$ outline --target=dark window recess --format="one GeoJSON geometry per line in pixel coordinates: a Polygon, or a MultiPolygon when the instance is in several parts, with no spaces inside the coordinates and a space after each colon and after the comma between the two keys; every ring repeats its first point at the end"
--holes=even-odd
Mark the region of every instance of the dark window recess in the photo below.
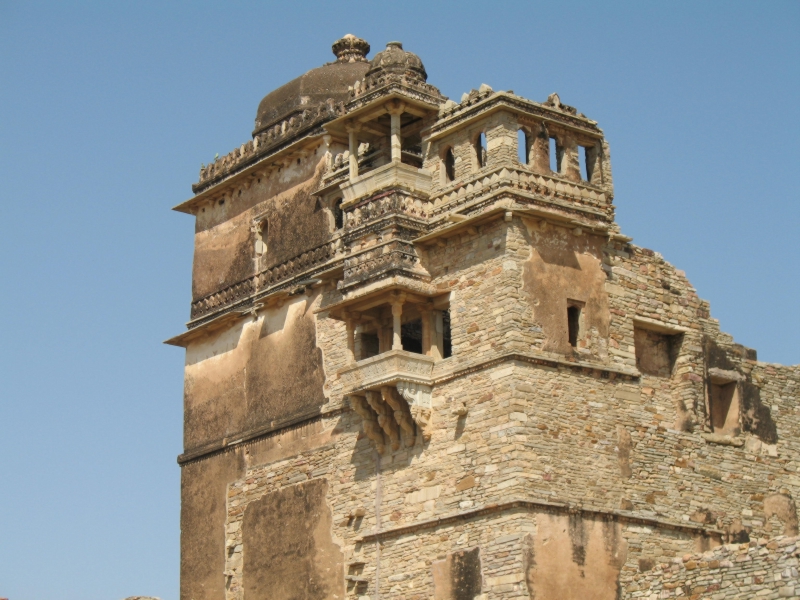
{"type": "Polygon", "coordinates": [[[475,142],[475,150],[478,168],[482,168],[486,165],[487,155],[486,135],[482,132],[477,138],[475,142]]]}
{"type": "Polygon", "coordinates": [[[561,169],[563,154],[563,148],[558,143],[556,138],[550,136],[549,145],[549,151],[550,169],[555,173],[560,173],[561,169]]]}
{"type": "Polygon", "coordinates": [[[448,148],[447,152],[445,153],[444,162],[445,172],[447,181],[453,181],[455,178],[455,159],[452,148],[448,148]]]}
{"type": "Polygon", "coordinates": [[[671,377],[682,342],[683,334],[677,334],[671,335],[634,327],[634,342],[637,367],[643,374],[662,377],[671,377]]]}
{"type": "Polygon", "coordinates": [[[580,172],[581,176],[584,181],[588,181],[591,179],[591,175],[589,171],[588,161],[587,148],[579,145],[578,150],[578,155],[580,172]]]}
{"type": "Polygon", "coordinates": [[[422,324],[420,318],[412,321],[402,324],[401,329],[401,340],[403,350],[410,352],[422,354],[422,324]]]}
{"type": "Polygon", "coordinates": [[[342,210],[341,205],[343,200],[340,198],[335,200],[333,204],[333,214],[334,218],[335,230],[339,230],[343,228],[344,222],[344,214],[342,210]]]}
{"type": "Polygon", "coordinates": [[[362,359],[368,358],[379,354],[379,339],[377,333],[361,333],[361,349],[362,359]]]}
{"type": "Polygon", "coordinates": [[[580,335],[580,322],[581,308],[578,306],[572,305],[567,307],[568,325],[568,334],[569,344],[573,347],[577,347],[578,340],[580,335]]]}
{"type": "Polygon", "coordinates": [[[445,358],[452,356],[451,326],[449,309],[442,312],[443,330],[443,340],[442,357],[445,358]]]}

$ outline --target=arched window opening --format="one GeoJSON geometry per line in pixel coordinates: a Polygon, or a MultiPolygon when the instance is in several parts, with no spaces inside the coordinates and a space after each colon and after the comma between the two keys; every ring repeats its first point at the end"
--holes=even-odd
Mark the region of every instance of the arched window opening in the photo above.
{"type": "Polygon", "coordinates": [[[528,133],[523,129],[519,129],[517,134],[518,142],[518,159],[521,164],[527,165],[529,161],[530,146],[528,133]]]}
{"type": "Polygon", "coordinates": [[[455,179],[455,159],[454,154],[452,148],[448,148],[445,154],[444,159],[444,165],[446,181],[450,182],[455,179]]]}
{"type": "Polygon", "coordinates": [[[343,200],[341,197],[333,201],[332,209],[334,221],[334,230],[341,230],[344,225],[344,213],[341,207],[343,200]]]}
{"type": "Polygon", "coordinates": [[[268,221],[265,219],[259,223],[256,231],[255,250],[256,256],[262,256],[267,253],[268,233],[268,221]]]}
{"type": "Polygon", "coordinates": [[[563,153],[563,149],[555,137],[549,137],[549,150],[550,170],[556,173],[561,173],[563,153]]]}
{"type": "Polygon", "coordinates": [[[481,132],[475,141],[474,146],[477,167],[482,168],[486,165],[487,153],[486,136],[484,132],[481,132]]]}

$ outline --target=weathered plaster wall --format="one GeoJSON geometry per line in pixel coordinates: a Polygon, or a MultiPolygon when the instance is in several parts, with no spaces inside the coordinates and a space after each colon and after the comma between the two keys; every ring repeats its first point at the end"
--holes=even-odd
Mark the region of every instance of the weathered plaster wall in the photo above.
{"type": "Polygon", "coordinates": [[[526,538],[525,567],[526,584],[531,597],[537,600],[616,600],[619,596],[619,573],[627,558],[627,543],[623,537],[620,524],[610,521],[583,518],[579,515],[561,515],[539,514],[537,518],[536,536],[530,535],[526,538]]]}
{"type": "Polygon", "coordinates": [[[225,597],[226,578],[223,574],[226,560],[225,523],[227,508],[227,485],[242,472],[244,465],[243,451],[238,450],[212,456],[183,466],[181,473],[181,554],[180,562],[181,600],[216,600],[225,597]]]}
{"type": "Polygon", "coordinates": [[[231,436],[240,435],[255,428],[286,422],[301,416],[316,412],[325,401],[323,386],[325,379],[321,350],[317,344],[315,318],[311,310],[313,299],[304,295],[296,297],[279,308],[265,309],[255,320],[250,317],[242,318],[235,326],[190,345],[186,355],[185,396],[185,446],[188,451],[231,436]]]}
{"type": "Polygon", "coordinates": [[[198,299],[247,278],[259,270],[285,261],[329,240],[333,230],[329,215],[312,195],[325,169],[325,146],[321,145],[307,157],[255,178],[247,189],[241,189],[234,195],[205,208],[197,215],[193,269],[193,299],[198,299]],[[254,250],[255,238],[252,228],[254,218],[266,218],[269,223],[268,250],[266,255],[257,258],[254,250]]]}
{"type": "Polygon", "coordinates": [[[344,597],[343,560],[340,548],[332,539],[331,513],[327,505],[328,482],[323,478],[288,486],[247,504],[242,522],[245,583],[245,598],[287,600],[302,598],[308,600],[325,600],[344,597]]]}
{"type": "Polygon", "coordinates": [[[581,315],[581,333],[576,350],[589,357],[604,360],[609,332],[609,314],[608,295],[604,286],[607,277],[602,268],[602,260],[604,239],[594,235],[585,235],[579,229],[554,226],[544,221],[535,222],[525,219],[524,223],[530,240],[531,256],[524,268],[524,290],[531,305],[534,322],[544,331],[545,339],[542,350],[572,355],[573,350],[568,341],[567,313],[568,301],[582,302],[581,315]]]}

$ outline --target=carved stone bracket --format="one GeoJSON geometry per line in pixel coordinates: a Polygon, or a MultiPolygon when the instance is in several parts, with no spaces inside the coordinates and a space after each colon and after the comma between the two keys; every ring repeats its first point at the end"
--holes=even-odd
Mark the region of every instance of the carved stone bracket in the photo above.
{"type": "Polygon", "coordinates": [[[394,452],[402,446],[409,448],[416,444],[418,434],[425,443],[431,439],[431,430],[430,387],[414,383],[399,381],[396,386],[382,386],[379,392],[374,390],[364,390],[364,396],[352,394],[348,396],[348,403],[361,418],[365,435],[374,442],[378,453],[383,455],[388,445],[394,452]]]}
{"type": "Polygon", "coordinates": [[[410,406],[417,406],[422,408],[431,409],[431,404],[432,388],[430,386],[414,382],[398,380],[397,383],[397,390],[406,400],[410,406]]]}

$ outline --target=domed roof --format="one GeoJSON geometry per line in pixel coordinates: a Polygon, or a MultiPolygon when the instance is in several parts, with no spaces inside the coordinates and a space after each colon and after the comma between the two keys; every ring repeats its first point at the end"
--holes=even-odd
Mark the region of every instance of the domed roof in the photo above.
{"type": "Polygon", "coordinates": [[[370,66],[366,56],[370,49],[368,42],[349,34],[333,44],[332,49],[338,60],[312,70],[271,92],[264,97],[259,105],[255,122],[254,136],[282,121],[294,113],[307,109],[314,109],[326,103],[329,98],[335,101],[346,101],[349,97],[348,88],[358,80],[363,79],[370,66]]]}
{"type": "Polygon", "coordinates": [[[382,73],[397,76],[401,76],[405,75],[408,79],[421,81],[423,83],[427,81],[427,74],[421,60],[416,54],[403,50],[402,42],[388,42],[386,49],[378,53],[370,62],[370,68],[366,76],[371,77],[379,76],[382,73]]]}

